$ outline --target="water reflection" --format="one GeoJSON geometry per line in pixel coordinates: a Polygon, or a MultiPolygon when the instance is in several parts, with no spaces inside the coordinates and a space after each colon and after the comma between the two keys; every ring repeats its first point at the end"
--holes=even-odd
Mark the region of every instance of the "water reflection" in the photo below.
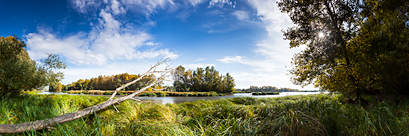
{"type": "Polygon", "coordinates": [[[237,93],[232,95],[207,97],[164,97],[134,97],[143,101],[151,101],[160,103],[165,104],[169,103],[172,104],[176,104],[181,103],[194,101],[201,100],[215,100],[224,98],[243,97],[254,97],[259,98],[274,97],[278,97],[294,95],[305,95],[314,94],[318,94],[321,92],[283,92],[278,95],[253,95],[250,93],[237,93]]]}
{"type": "MultiPolygon", "coordinates": [[[[169,103],[172,104],[176,104],[181,103],[194,101],[201,100],[215,100],[224,98],[243,97],[254,97],[259,98],[274,97],[278,97],[294,95],[305,95],[314,94],[318,94],[321,92],[283,92],[278,95],[253,95],[250,93],[237,93],[230,95],[222,96],[202,97],[197,97],[193,96],[183,97],[184,96],[178,97],[174,96],[170,97],[133,97],[141,100],[144,102],[155,102],[165,104],[169,103]]],[[[59,95],[68,93],[56,92],[43,92],[37,94],[55,94],[59,95]]],[[[81,95],[100,96],[105,96],[109,97],[111,95],[104,95],[76,94],[68,94],[69,95],[81,95]]],[[[116,97],[122,97],[117,95],[116,97]]]]}

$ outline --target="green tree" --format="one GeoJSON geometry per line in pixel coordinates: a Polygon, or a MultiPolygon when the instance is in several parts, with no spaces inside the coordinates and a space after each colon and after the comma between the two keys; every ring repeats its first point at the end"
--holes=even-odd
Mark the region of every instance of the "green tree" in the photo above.
{"type": "Polygon", "coordinates": [[[173,84],[176,89],[176,91],[181,92],[188,92],[190,89],[188,85],[185,83],[187,83],[187,79],[185,78],[187,78],[185,70],[186,69],[182,66],[178,66],[180,67],[177,67],[175,71],[173,76],[174,80],[174,83],[173,84]]]}
{"type": "Polygon", "coordinates": [[[380,92],[389,93],[394,92],[388,89],[408,88],[408,55],[407,51],[408,47],[407,41],[408,37],[408,1],[400,0],[383,1],[373,0],[309,0],[307,1],[283,0],[277,3],[283,12],[288,13],[295,26],[283,32],[286,39],[290,40],[290,47],[294,48],[302,45],[306,45],[306,49],[295,55],[292,62],[294,66],[290,73],[294,75],[292,79],[293,83],[304,86],[313,83],[322,89],[333,91],[341,92],[348,95],[354,95],[360,98],[361,94],[380,94],[380,92]]]}
{"type": "Polygon", "coordinates": [[[61,92],[63,88],[63,85],[59,82],[55,84],[49,86],[49,91],[52,92],[61,92]]]}
{"type": "MultiPolygon", "coordinates": [[[[303,51],[295,55],[293,59],[294,68],[290,72],[296,76],[292,78],[293,83],[300,85],[307,85],[311,83],[316,79],[332,75],[331,72],[335,67],[340,65],[344,66],[348,69],[351,65],[349,56],[346,49],[346,45],[348,40],[352,39],[357,29],[355,29],[359,19],[355,18],[360,14],[356,10],[357,5],[355,5],[357,1],[343,2],[339,0],[313,0],[305,1],[283,0],[277,3],[282,11],[283,12],[288,13],[295,26],[284,32],[285,39],[290,40],[290,47],[293,48],[298,47],[301,45],[305,45],[308,47],[303,51]]],[[[348,90],[354,90],[355,88],[354,84],[355,80],[353,76],[347,74],[346,77],[349,81],[344,88],[348,90]]]]}
{"type": "Polygon", "coordinates": [[[409,47],[409,1],[397,0],[381,1],[367,0],[365,4],[366,10],[362,12],[362,16],[366,17],[362,23],[358,35],[348,43],[347,47],[350,52],[353,64],[351,72],[359,79],[357,82],[359,91],[364,94],[372,94],[381,96],[394,95],[409,95],[408,87],[409,89],[409,47]]]}
{"type": "Polygon", "coordinates": [[[86,80],[83,82],[83,89],[86,90],[91,90],[90,87],[90,82],[92,82],[88,79],[84,79],[86,80]]]}
{"type": "Polygon", "coordinates": [[[226,75],[226,85],[227,87],[225,88],[230,90],[225,90],[229,92],[234,91],[235,83],[233,78],[228,72],[226,75]]]}
{"type": "Polygon", "coordinates": [[[203,86],[204,88],[203,84],[204,78],[204,72],[203,68],[197,68],[196,71],[193,72],[194,80],[193,78],[194,82],[193,80],[194,84],[193,87],[195,91],[199,91],[202,92],[204,91],[203,86]]]}
{"type": "Polygon", "coordinates": [[[214,79],[213,78],[212,70],[211,70],[209,66],[208,65],[205,69],[204,80],[204,89],[208,91],[212,91],[212,84],[214,79]]]}
{"type": "Polygon", "coordinates": [[[22,40],[17,37],[13,36],[6,37],[0,37],[0,95],[10,95],[15,96],[19,94],[23,90],[29,90],[57,83],[63,78],[63,72],[56,72],[53,70],[58,69],[65,68],[66,66],[59,58],[57,55],[52,54],[48,54],[48,58],[41,60],[40,64],[33,60],[31,60],[25,48],[26,44],[22,40]]]}
{"type": "Polygon", "coordinates": [[[176,91],[180,91],[184,92],[189,91],[197,91],[204,92],[208,91],[225,92],[230,92],[234,90],[234,85],[235,87],[233,76],[232,78],[228,72],[225,77],[217,71],[213,66],[211,67],[207,66],[205,70],[202,69],[204,68],[197,68],[197,71],[193,71],[189,69],[185,71],[185,69],[183,66],[179,66],[176,70],[173,76],[174,77],[174,81],[173,85],[174,85],[176,91]]]}

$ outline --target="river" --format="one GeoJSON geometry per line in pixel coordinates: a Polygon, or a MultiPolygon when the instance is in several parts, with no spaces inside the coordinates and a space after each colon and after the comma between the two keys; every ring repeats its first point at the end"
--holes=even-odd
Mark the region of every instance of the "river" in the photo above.
{"type": "MultiPolygon", "coordinates": [[[[142,102],[144,102],[151,101],[160,103],[165,104],[169,103],[174,104],[175,102],[175,104],[193,101],[202,100],[215,100],[224,98],[243,97],[254,97],[259,98],[274,97],[278,97],[294,95],[303,95],[318,94],[321,92],[282,92],[278,95],[253,95],[250,93],[237,93],[230,95],[222,96],[202,97],[196,97],[192,96],[184,97],[174,97],[176,96],[169,97],[134,97],[134,98],[142,100],[142,102]]],[[[38,94],[66,94],[68,93],[59,93],[47,92],[43,92],[38,94]]],[[[86,95],[88,94],[67,94],[69,95],[86,95]]],[[[91,95],[94,96],[102,96],[100,95],[91,95]]],[[[107,95],[102,95],[105,96],[109,96],[107,95]]]]}

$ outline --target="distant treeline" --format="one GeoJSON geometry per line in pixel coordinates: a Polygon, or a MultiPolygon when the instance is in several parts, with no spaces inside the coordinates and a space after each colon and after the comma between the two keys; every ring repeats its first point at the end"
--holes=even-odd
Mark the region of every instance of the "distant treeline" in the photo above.
{"type": "Polygon", "coordinates": [[[279,88],[271,86],[264,86],[260,87],[254,86],[250,86],[250,88],[246,89],[237,89],[237,91],[248,92],[298,92],[299,90],[299,89],[283,88],[279,88]]]}
{"type": "MultiPolygon", "coordinates": [[[[103,76],[101,75],[96,78],[86,79],[80,79],[77,81],[67,85],[62,85],[62,90],[114,90],[119,87],[140,77],[142,75],[137,75],[125,73],[122,74],[109,76],[103,76]]],[[[142,88],[146,86],[150,83],[156,80],[155,76],[153,75],[147,75],[142,79],[134,84],[131,85],[125,88],[125,90],[136,90],[142,88]]],[[[160,83],[152,87],[158,89],[162,88],[161,83],[160,83]]]]}
{"type": "Polygon", "coordinates": [[[189,69],[187,70],[182,66],[178,66],[174,75],[174,82],[173,84],[176,91],[181,92],[197,91],[198,92],[208,92],[212,91],[220,93],[221,92],[232,92],[234,89],[235,84],[234,81],[233,77],[228,73],[225,75],[220,74],[213,66],[211,67],[207,66],[205,69],[201,68],[197,68],[197,69],[193,71],[189,69]]]}

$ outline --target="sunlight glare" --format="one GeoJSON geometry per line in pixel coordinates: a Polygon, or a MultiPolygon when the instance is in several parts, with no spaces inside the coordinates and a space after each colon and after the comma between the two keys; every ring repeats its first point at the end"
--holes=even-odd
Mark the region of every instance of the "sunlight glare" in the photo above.
{"type": "Polygon", "coordinates": [[[320,32],[319,31],[318,37],[321,38],[325,37],[324,33],[320,32]]]}

